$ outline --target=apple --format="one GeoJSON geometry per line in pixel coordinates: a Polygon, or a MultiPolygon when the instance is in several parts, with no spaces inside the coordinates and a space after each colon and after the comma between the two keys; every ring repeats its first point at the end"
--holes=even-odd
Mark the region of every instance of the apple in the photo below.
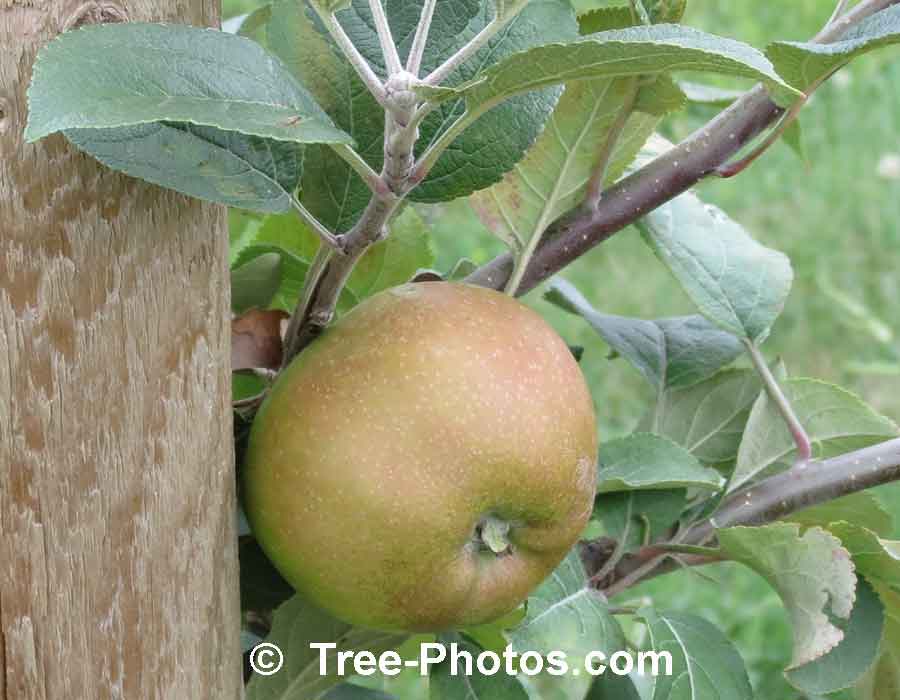
{"type": "Polygon", "coordinates": [[[299,355],[279,377],[253,423],[242,474],[245,509],[257,540],[285,579],[310,600],[348,623],[383,630],[434,631],[486,623],[515,609],[567,554],[587,523],[595,496],[597,440],[593,403],[581,371],[566,344],[540,316],[509,296],[479,287],[444,281],[403,285],[373,296],[346,315],[299,355]]]}

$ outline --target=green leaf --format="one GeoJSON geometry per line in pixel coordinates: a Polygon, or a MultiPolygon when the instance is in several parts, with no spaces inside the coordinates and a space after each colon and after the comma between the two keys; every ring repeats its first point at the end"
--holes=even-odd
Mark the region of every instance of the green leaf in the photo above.
{"type": "Polygon", "coordinates": [[[295,595],[275,611],[271,633],[266,641],[279,647],[284,657],[284,664],[278,673],[270,676],[254,675],[247,687],[246,700],[318,700],[332,687],[342,682],[343,677],[337,675],[336,657],[339,652],[365,650],[377,655],[389,649],[395,649],[405,640],[406,634],[381,632],[356,628],[334,618],[303,600],[299,595],[295,595]],[[336,648],[327,650],[326,674],[320,674],[319,649],[310,647],[310,643],[336,643],[336,648]]]}
{"type": "Polygon", "coordinates": [[[465,640],[457,634],[446,634],[439,636],[438,641],[447,647],[447,659],[433,667],[429,677],[430,694],[428,700],[528,700],[528,694],[515,676],[508,675],[502,670],[492,675],[481,674],[473,661],[470,675],[461,661],[454,674],[451,659],[454,653],[450,645],[455,644],[458,651],[470,654],[473,660],[484,651],[479,646],[465,640]]]}
{"type": "Polygon", "coordinates": [[[681,21],[687,6],[687,0],[640,0],[648,10],[651,20],[654,24],[663,23],[677,23],[681,21]]]}
{"type": "MultiPolygon", "coordinates": [[[[434,256],[428,232],[420,216],[412,208],[408,208],[390,224],[390,235],[369,248],[354,269],[341,295],[337,312],[344,313],[365,298],[383,290],[409,281],[420,268],[433,264],[434,256]]],[[[238,257],[238,262],[243,265],[250,259],[267,252],[276,253],[282,257],[282,282],[273,301],[274,306],[291,312],[296,304],[311,262],[320,244],[317,236],[293,214],[268,216],[255,234],[251,245],[244,248],[238,257]]]]}
{"type": "Polygon", "coordinates": [[[520,624],[505,634],[509,642],[517,652],[534,651],[544,654],[554,650],[568,654],[570,665],[583,659],[589,651],[597,650],[611,653],[624,647],[624,638],[620,627],[611,614],[601,594],[588,586],[587,578],[576,547],[557,568],[527,599],[527,615],[520,624]]]}
{"type": "Polygon", "coordinates": [[[235,268],[243,267],[260,256],[277,255],[280,261],[281,276],[280,283],[268,307],[282,310],[290,314],[296,305],[302,291],[304,282],[309,269],[309,262],[278,246],[263,244],[254,244],[243,249],[235,263],[235,268]]]}
{"type": "MultiPolygon", "coordinates": [[[[384,122],[383,110],[329,37],[325,30],[303,3],[296,0],[276,0],[272,7],[272,18],[267,27],[268,43],[271,51],[280,58],[291,73],[308,88],[325,111],[354,139],[356,151],[377,172],[382,167],[384,122]]],[[[340,232],[348,230],[355,222],[371,197],[371,191],[350,166],[327,145],[310,145],[306,155],[317,167],[305,169],[302,187],[302,201],[309,211],[330,230],[340,232]]]]}
{"type": "Polygon", "coordinates": [[[844,632],[844,639],[830,652],[810,663],[787,671],[785,675],[789,683],[807,695],[824,695],[849,688],[856,684],[876,661],[885,621],[885,610],[876,593],[865,579],[859,579],[854,606],[844,632]]]}
{"type": "MultiPolygon", "coordinates": [[[[347,61],[339,54],[319,21],[310,17],[295,0],[277,0],[269,30],[270,47],[311,91],[340,127],[352,135],[363,158],[377,171],[382,166],[384,114],[347,61]]],[[[518,161],[534,141],[559,97],[560,89],[553,88],[521,97],[486,116],[459,138],[437,163],[427,178],[409,195],[412,200],[435,202],[461,197],[493,184],[518,161]]],[[[546,41],[568,40],[576,35],[575,21],[568,3],[561,0],[534,0],[482,50],[449,77],[446,84],[454,85],[469,79],[488,62],[546,41]]],[[[349,166],[329,149],[312,146],[309,157],[320,165],[305,172],[303,187],[304,204],[321,220],[337,231],[347,230],[358,217],[371,194],[349,166]]],[[[423,59],[423,74],[434,69],[484,28],[493,16],[492,2],[476,0],[447,0],[436,4],[430,36],[423,59]]],[[[383,74],[383,58],[367,2],[358,0],[338,18],[366,59],[383,74]]],[[[420,5],[402,0],[388,0],[384,7],[402,58],[407,56],[420,14],[420,5]]],[[[463,111],[454,99],[433,112],[421,125],[418,154],[463,111]]]]}
{"type": "Polygon", "coordinates": [[[413,208],[409,207],[390,224],[390,235],[372,246],[355,267],[348,282],[348,287],[360,301],[380,291],[408,282],[419,269],[428,267],[434,264],[434,255],[427,227],[420,215],[413,208]]]}
{"type": "Polygon", "coordinates": [[[282,64],[249,39],[213,30],[180,25],[127,23],[96,25],[65,33],[42,49],[37,60],[28,94],[30,119],[25,133],[28,142],[67,129],[124,127],[159,122],[182,122],[294,143],[350,143],[350,136],[336,128],[306,90],[296,82],[282,64]]]}
{"type": "Polygon", "coordinates": [[[695,82],[683,81],[679,81],[678,84],[689,102],[696,104],[705,105],[716,107],[727,107],[745,94],[746,91],[725,89],[718,87],[695,82]]]}
{"type": "Polygon", "coordinates": [[[844,33],[839,41],[825,44],[781,41],[770,44],[765,52],[780,74],[789,84],[803,92],[841,66],[853,59],[872,50],[900,42],[900,6],[895,5],[872,15],[844,33]]]}
{"type": "MultiPolygon", "coordinates": [[[[546,44],[514,55],[495,64],[467,84],[461,86],[456,93],[465,98],[470,111],[487,109],[512,96],[551,85],[586,79],[660,74],[674,70],[707,72],[738,76],[762,81],[768,85],[774,96],[783,102],[789,102],[797,93],[786,85],[763,54],[745,44],[680,25],[655,25],[635,27],[592,34],[565,44],[546,44]]],[[[429,91],[424,87],[419,90],[428,97],[429,91]]]]}
{"type": "Polygon", "coordinates": [[[666,391],[660,400],[654,423],[653,416],[649,416],[641,423],[641,428],[666,436],[681,445],[702,462],[708,464],[721,465],[733,462],[737,457],[745,427],[753,405],[763,387],[758,376],[753,370],[723,370],[701,383],[685,388],[666,391]]]}
{"type": "Polygon", "coordinates": [[[251,244],[258,233],[264,219],[256,214],[244,210],[230,209],[228,213],[229,237],[229,265],[233,266],[239,254],[246,246],[251,244]]]}
{"type": "Polygon", "coordinates": [[[456,262],[451,270],[447,274],[444,278],[450,281],[461,281],[478,269],[478,266],[475,262],[468,258],[462,258],[456,262]]]}
{"type": "Polygon", "coordinates": [[[637,24],[630,8],[626,6],[607,6],[594,9],[578,16],[579,30],[580,35],[588,35],[603,31],[622,29],[633,26],[637,24]]]}
{"type": "Polygon", "coordinates": [[[646,544],[657,541],[671,530],[672,526],[677,523],[687,503],[686,490],[635,491],[599,494],[595,502],[594,517],[602,523],[605,535],[621,543],[626,551],[631,551],[646,544]]]}
{"type": "Polygon", "coordinates": [[[818,526],[828,529],[831,524],[840,521],[850,522],[867,529],[878,535],[888,535],[893,532],[893,518],[875,494],[868,491],[848,495],[826,503],[801,510],[784,519],[801,524],[803,527],[818,526]]]}
{"type": "MultiPolygon", "coordinates": [[[[890,420],[878,414],[853,394],[837,386],[813,379],[796,378],[782,382],[781,387],[796,415],[819,453],[826,452],[830,449],[840,451],[851,442],[854,450],[898,435],[897,426],[890,420]]],[[[754,405],[747,423],[729,490],[733,490],[746,483],[771,465],[788,457],[795,452],[795,443],[785,422],[767,394],[762,393],[754,405]]]]}
{"type": "Polygon", "coordinates": [[[575,287],[561,278],[555,278],[545,296],[548,301],[585,319],[613,350],[626,359],[657,389],[682,387],[697,383],[709,377],[740,355],[744,349],[741,344],[732,334],[722,331],[700,316],[677,317],[650,321],[598,313],[575,287]]]}
{"type": "MultiPolygon", "coordinates": [[[[519,161],[541,133],[562,92],[556,85],[515,97],[485,114],[460,135],[443,154],[424,181],[410,195],[413,200],[424,202],[446,201],[465,196],[494,184],[519,161]]],[[[475,78],[487,66],[522,51],[547,42],[567,42],[578,36],[577,21],[567,0],[531,0],[513,20],[480,51],[448,77],[444,85],[457,87],[475,78]]],[[[432,56],[427,50],[422,71],[430,71],[462,46],[491,21],[491,2],[482,2],[482,8],[463,31],[448,35],[432,56]]],[[[444,102],[422,123],[417,156],[466,110],[462,100],[451,99],[444,102]]],[[[406,5],[406,0],[394,0],[406,5]]]]}
{"type": "Polygon", "coordinates": [[[267,253],[257,257],[231,271],[232,309],[233,313],[240,314],[251,308],[267,308],[280,288],[281,278],[281,256],[275,253],[267,253]]]}
{"type": "Polygon", "coordinates": [[[398,700],[395,696],[376,690],[358,685],[353,683],[348,682],[332,687],[322,698],[322,700],[398,700]]]}
{"type": "Polygon", "coordinates": [[[701,465],[699,461],[682,447],[666,438],[648,433],[638,433],[608,442],[601,446],[598,469],[599,480],[598,489],[599,493],[646,489],[691,488],[716,491],[723,485],[723,480],[719,473],[701,465]]]}
{"type": "Polygon", "coordinates": [[[493,621],[479,625],[468,627],[462,630],[461,633],[485,649],[498,653],[502,653],[509,643],[504,636],[505,632],[513,628],[523,620],[526,614],[526,607],[524,603],[511,612],[493,621]]]}
{"type": "Polygon", "coordinates": [[[858,700],[897,700],[900,696],[900,595],[895,591],[879,586],[878,593],[886,608],[887,617],[882,640],[880,658],[855,690],[854,697],[858,700]]]}
{"type": "Polygon", "coordinates": [[[748,235],[742,227],[717,208],[704,203],[692,193],[686,193],[650,213],[637,223],[646,242],[673,274],[703,315],[728,332],[758,342],[764,339],[783,308],[794,276],[788,258],[780,252],[764,247],[748,235]]]}
{"type": "Polygon", "coordinates": [[[491,188],[475,193],[470,200],[474,209],[488,229],[515,251],[522,249],[534,238],[542,235],[551,222],[584,200],[588,183],[597,165],[598,155],[610,137],[610,130],[624,109],[631,114],[617,141],[610,160],[606,180],[611,181],[619,176],[652,132],[659,120],[648,115],[631,112],[638,86],[631,80],[584,81],[568,85],[542,134],[519,163],[491,188]]]}
{"type": "Polygon", "coordinates": [[[594,679],[589,692],[584,700],[642,700],[632,680],[627,676],[621,676],[614,673],[605,673],[594,679]]]}
{"type": "Polygon", "coordinates": [[[857,572],[874,582],[879,582],[900,589],[900,542],[880,538],[877,534],[855,523],[843,522],[831,523],[828,529],[840,539],[853,558],[857,572]]]}
{"type": "Polygon", "coordinates": [[[105,129],[69,129],[64,133],[72,143],[112,169],[197,198],[259,212],[282,212],[290,209],[292,196],[300,180],[302,169],[302,146],[189,124],[150,123],[136,126],[105,129]]]}
{"type": "Polygon", "coordinates": [[[657,611],[646,607],[638,613],[647,626],[653,650],[657,652],[670,652],[672,659],[672,675],[661,673],[653,678],[652,700],[696,699],[701,700],[752,700],[753,693],[743,660],[731,642],[713,625],[700,617],[682,613],[657,611]]]}
{"type": "Polygon", "coordinates": [[[248,13],[235,17],[230,18],[222,22],[222,31],[250,38],[265,47],[265,27],[271,18],[272,10],[271,4],[265,4],[248,13]]]}
{"type": "Polygon", "coordinates": [[[801,536],[799,524],[777,523],[763,527],[736,527],[719,530],[717,534],[721,550],[726,556],[751,568],[768,581],[780,596],[792,621],[794,643],[790,671],[822,657],[838,645],[844,637],[844,632],[832,621],[849,620],[855,597],[856,579],[850,555],[835,536],[819,528],[809,528],[801,536]]]}

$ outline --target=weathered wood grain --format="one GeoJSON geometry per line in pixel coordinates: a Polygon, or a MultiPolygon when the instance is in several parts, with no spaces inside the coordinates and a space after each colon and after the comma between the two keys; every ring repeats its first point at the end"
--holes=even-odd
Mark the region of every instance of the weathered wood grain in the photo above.
{"type": "Polygon", "coordinates": [[[35,144],[24,144],[25,92],[36,50],[66,27],[124,17],[212,25],[218,21],[217,0],[125,0],[121,3],[62,0],[0,0],[0,697],[4,700],[202,699],[231,700],[241,697],[233,464],[230,416],[227,242],[224,211],[110,172],[56,136],[35,144]]]}

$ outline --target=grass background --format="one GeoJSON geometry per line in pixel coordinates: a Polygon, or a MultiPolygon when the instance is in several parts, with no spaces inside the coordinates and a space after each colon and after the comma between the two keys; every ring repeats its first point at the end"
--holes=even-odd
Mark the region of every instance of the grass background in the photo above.
{"type": "MultiPolygon", "coordinates": [[[[857,61],[820,89],[802,115],[807,165],[780,143],[738,178],[726,181],[711,179],[697,187],[702,197],[724,209],[763,242],[790,255],[796,278],[792,295],[765,349],[771,355],[781,355],[792,375],[820,377],[853,390],[886,415],[900,420],[900,353],[897,349],[900,287],[900,175],[879,174],[879,164],[900,150],[900,67],[896,48],[857,61]],[[854,316],[822,290],[822,279],[868,311],[854,316]],[[866,330],[876,318],[895,336],[877,338],[866,330]]],[[[735,641],[749,666],[758,697],[785,700],[798,697],[782,680],[781,670],[790,656],[790,632],[778,599],[758,577],[737,567],[725,566],[706,571],[715,582],[687,573],[664,578],[641,587],[635,594],[652,595],[664,605],[692,611],[714,621],[735,641]]],[[[688,299],[630,228],[577,261],[563,273],[601,310],[622,315],[652,317],[695,312],[688,299]]],[[[629,432],[653,398],[648,388],[624,362],[606,360],[607,349],[585,324],[550,307],[535,291],[528,299],[571,343],[586,347],[582,364],[596,398],[602,438],[629,432]]],[[[762,47],[773,39],[803,40],[813,35],[828,17],[834,4],[828,0],[758,3],[691,0],[685,23],[762,47]]],[[[441,209],[431,219],[441,269],[447,269],[462,255],[483,262],[501,250],[462,203],[441,209]]],[[[666,135],[675,139],[685,136],[711,116],[711,112],[697,107],[665,124],[666,135]]],[[[259,5],[255,0],[224,0],[225,18],[259,5]]],[[[900,490],[890,487],[879,492],[900,521],[900,490]]]]}

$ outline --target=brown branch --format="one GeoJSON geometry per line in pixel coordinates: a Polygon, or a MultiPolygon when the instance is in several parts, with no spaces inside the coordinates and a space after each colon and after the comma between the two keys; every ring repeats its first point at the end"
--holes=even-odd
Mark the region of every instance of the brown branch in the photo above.
{"type": "MultiPolygon", "coordinates": [[[[716,529],[737,526],[759,526],[777,521],[804,509],[877,486],[900,480],[900,437],[826,460],[801,463],[783,472],[741,489],[727,498],[712,517],[690,527],[683,537],[678,538],[679,544],[702,545],[714,540],[716,529]]],[[[601,583],[608,594],[615,594],[640,581],[675,570],[676,566],[660,544],[646,546],[624,558],[613,574],[601,583]]],[[[600,569],[603,563],[597,555],[602,553],[588,543],[581,551],[589,574],[600,569]]],[[[713,560],[697,556],[682,557],[682,561],[693,565],[708,563],[713,560]]]]}
{"type": "MultiPolygon", "coordinates": [[[[723,165],[739,151],[773,124],[784,112],[772,102],[762,86],[756,86],[683,142],[604,192],[598,208],[574,212],[551,225],[534,255],[517,290],[518,295],[524,294],[600,243],[651,211],[684,192],[723,165]]],[[[812,41],[822,43],[833,42],[848,29],[874,13],[896,4],[899,0],[864,0],[820,32],[812,41]]],[[[504,253],[466,277],[467,282],[503,290],[513,270],[513,256],[504,253]]]]}

